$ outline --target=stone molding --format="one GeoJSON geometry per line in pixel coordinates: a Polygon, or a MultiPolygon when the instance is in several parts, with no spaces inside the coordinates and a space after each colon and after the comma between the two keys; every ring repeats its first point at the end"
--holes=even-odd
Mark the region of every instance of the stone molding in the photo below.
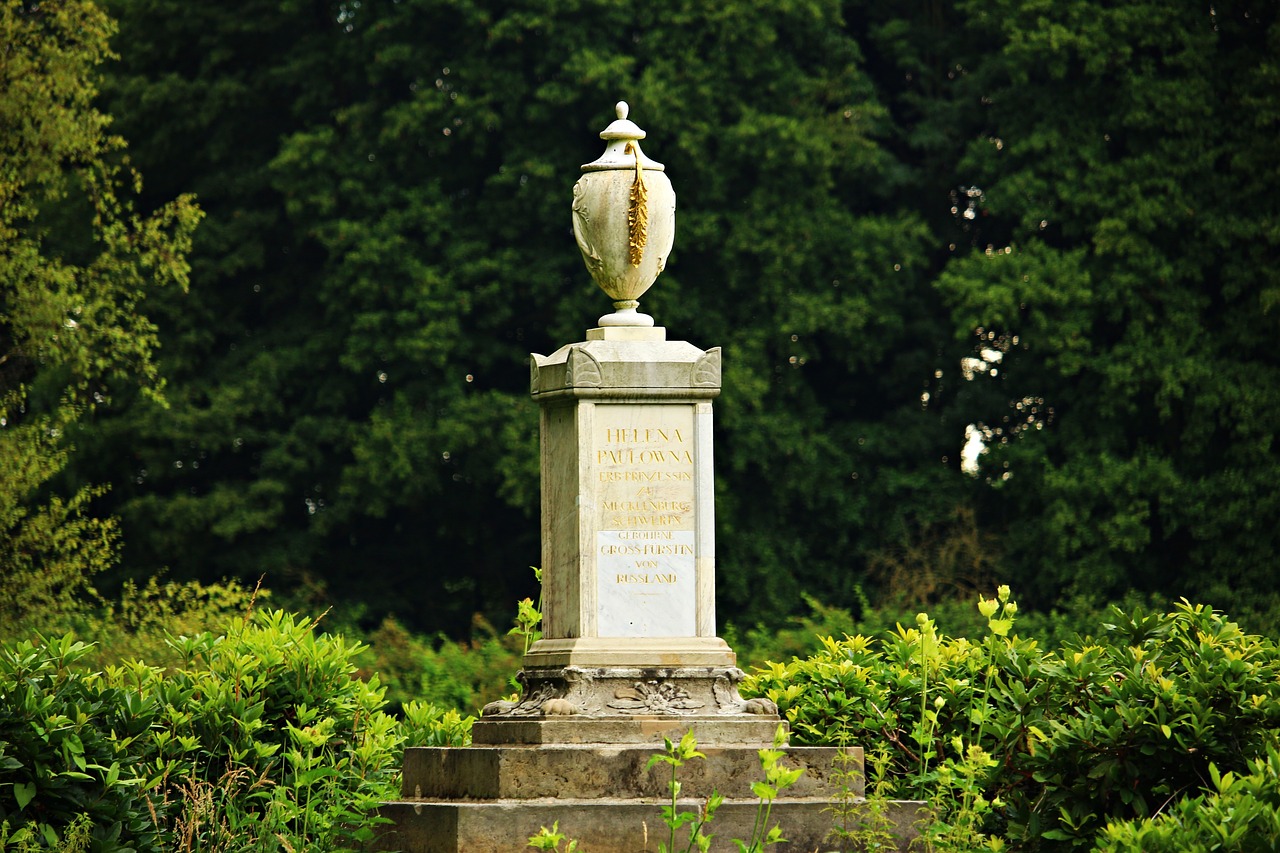
{"type": "Polygon", "coordinates": [[[624,400],[679,399],[687,401],[712,399],[720,394],[722,355],[720,347],[704,351],[684,341],[634,341],[605,339],[568,344],[549,356],[532,353],[530,365],[530,391],[535,400],[546,401],[561,397],[570,398],[624,400]]]}
{"type": "Polygon", "coordinates": [[[491,702],[481,711],[484,718],[514,718],[556,716],[595,718],[613,716],[705,717],[750,715],[778,721],[776,704],[764,698],[744,700],[737,691],[744,673],[735,667],[526,667],[517,676],[522,688],[520,700],[491,702]]]}

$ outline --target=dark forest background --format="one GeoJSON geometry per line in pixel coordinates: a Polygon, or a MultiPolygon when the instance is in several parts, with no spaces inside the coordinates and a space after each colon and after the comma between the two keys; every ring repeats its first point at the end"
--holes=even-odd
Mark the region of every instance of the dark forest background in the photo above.
{"type": "Polygon", "coordinates": [[[5,38],[50,52],[28,68],[3,59],[3,252],[0,252],[0,556],[7,618],[18,619],[89,577],[103,594],[158,575],[184,582],[259,579],[287,598],[372,623],[388,614],[417,631],[466,636],[477,614],[499,626],[535,591],[529,565],[538,561],[537,411],[527,395],[529,352],[548,353],[582,335],[609,306],[581,265],[568,208],[579,165],[597,157],[614,102],[624,98],[678,194],[676,245],[666,272],[643,301],[672,338],[725,349],[724,393],[715,406],[720,617],[741,626],[781,626],[816,604],[857,611],[889,600],[924,605],[1008,583],[1024,609],[1098,605],[1131,592],[1227,607],[1257,630],[1280,630],[1280,22],[1275,4],[1000,0],[909,2],[106,0],[113,58],[85,47],[85,29],[106,19],[66,17],[86,3],[5,2],[5,38]],[[60,76],[70,56],[95,71],[78,89],[60,76]]]}

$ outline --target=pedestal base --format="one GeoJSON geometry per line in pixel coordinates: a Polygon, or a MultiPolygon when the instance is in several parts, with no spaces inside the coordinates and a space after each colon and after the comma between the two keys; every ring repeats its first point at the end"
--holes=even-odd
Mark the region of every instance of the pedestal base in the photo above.
{"type": "MultiPolygon", "coordinates": [[[[662,821],[662,807],[670,804],[670,768],[664,763],[649,769],[649,758],[660,751],[652,747],[568,746],[547,747],[414,748],[406,750],[401,800],[384,804],[379,812],[394,823],[380,830],[379,849],[419,853],[511,853],[527,849],[527,838],[554,824],[585,850],[600,853],[652,853],[670,832],[662,821]]],[[[770,849],[785,853],[854,849],[828,837],[838,823],[856,824],[862,801],[862,749],[786,748],[782,764],[804,770],[798,781],[773,802],[770,822],[779,824],[786,842],[770,849]]],[[[681,785],[680,810],[698,812],[714,791],[726,798],[707,830],[717,838],[715,849],[729,849],[728,838],[749,839],[759,805],[750,784],[763,778],[756,747],[698,747],[707,757],[686,763],[676,771],[681,785]]],[[[907,849],[923,811],[920,802],[893,803],[888,814],[902,851],[907,849]]]]}
{"type": "MultiPolygon", "coordinates": [[[[655,799],[647,800],[566,800],[558,799],[441,803],[392,802],[383,805],[379,813],[394,822],[379,835],[379,849],[416,853],[524,853],[529,850],[527,839],[558,823],[559,832],[579,842],[579,849],[593,853],[652,853],[669,838],[669,830],[662,822],[662,807],[671,801],[655,799]]],[[[855,851],[863,848],[853,843],[843,844],[830,835],[836,823],[831,812],[833,801],[825,798],[782,798],[774,801],[770,821],[779,825],[785,841],[768,849],[777,853],[812,853],[816,851],[855,851]]],[[[731,850],[728,839],[749,839],[757,814],[756,800],[725,800],[707,830],[715,835],[714,850],[731,850]]],[[[918,835],[916,824],[927,816],[922,802],[894,801],[885,816],[897,841],[896,850],[909,851],[918,835]]],[[[681,811],[698,811],[703,801],[682,798],[677,804],[681,811]]],[[[850,804],[854,822],[860,805],[850,804]]],[[[676,837],[687,842],[688,827],[676,837]]]]}
{"type": "Polygon", "coordinates": [[[780,723],[775,703],[763,698],[744,700],[736,688],[744,674],[735,667],[528,666],[532,652],[518,676],[523,691],[519,701],[498,701],[486,705],[473,730],[474,742],[500,744],[584,743],[618,744],[661,743],[664,736],[693,729],[700,743],[770,744],[780,723]]]}
{"type": "MultiPolygon", "coordinates": [[[[662,743],[655,746],[560,745],[529,748],[472,745],[466,748],[424,747],[406,749],[401,789],[406,800],[595,799],[669,798],[670,767],[664,763],[649,769],[649,759],[661,751],[662,743]]],[[[728,798],[753,799],[752,784],[763,779],[757,748],[744,746],[710,747],[699,740],[698,748],[706,758],[690,760],[677,771],[683,797],[707,798],[715,791],[728,798]]],[[[844,779],[847,797],[863,797],[862,748],[785,747],[783,765],[805,771],[787,793],[791,798],[829,797],[838,792],[844,779]]],[[[687,728],[673,739],[678,740],[687,728]]]]}

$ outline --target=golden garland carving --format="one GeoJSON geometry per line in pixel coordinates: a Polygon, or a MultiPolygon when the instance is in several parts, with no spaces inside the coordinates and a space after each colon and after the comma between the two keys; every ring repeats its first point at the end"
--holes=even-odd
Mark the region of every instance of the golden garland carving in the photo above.
{"type": "Polygon", "coordinates": [[[632,266],[639,266],[643,256],[643,251],[647,243],[648,212],[647,207],[647,188],[643,176],[643,170],[638,149],[633,143],[628,142],[625,151],[636,158],[636,175],[630,191],[628,213],[629,261],[632,266]]]}

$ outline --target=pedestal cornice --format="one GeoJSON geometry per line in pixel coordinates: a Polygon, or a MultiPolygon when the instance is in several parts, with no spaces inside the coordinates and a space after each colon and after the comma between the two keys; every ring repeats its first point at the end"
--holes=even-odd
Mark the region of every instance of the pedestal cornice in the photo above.
{"type": "Polygon", "coordinates": [[[704,351],[684,341],[622,340],[589,340],[566,345],[549,356],[532,354],[530,364],[530,389],[534,400],[545,401],[560,398],[624,400],[635,399],[707,400],[718,396],[721,386],[721,349],[717,347],[704,351]]]}

